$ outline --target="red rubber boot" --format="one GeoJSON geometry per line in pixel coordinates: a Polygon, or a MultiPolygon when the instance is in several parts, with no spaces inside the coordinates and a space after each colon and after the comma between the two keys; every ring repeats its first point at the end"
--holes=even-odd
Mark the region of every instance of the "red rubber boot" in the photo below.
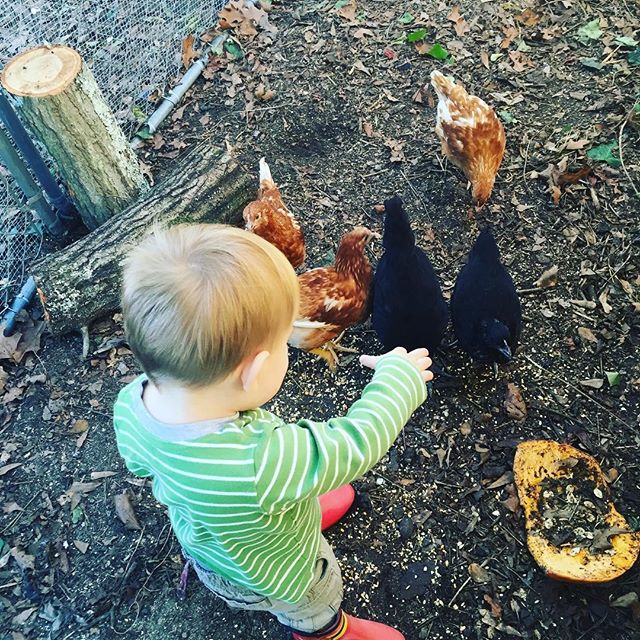
{"type": "Polygon", "coordinates": [[[308,640],[312,638],[315,640],[405,640],[405,637],[398,631],[386,625],[353,617],[341,611],[340,619],[334,628],[321,636],[310,636],[302,634],[293,633],[293,640],[308,640]]]}
{"type": "Polygon", "coordinates": [[[351,506],[355,497],[355,491],[351,485],[347,484],[320,496],[319,501],[322,515],[321,524],[321,530],[325,530],[337,522],[344,516],[351,506]]]}

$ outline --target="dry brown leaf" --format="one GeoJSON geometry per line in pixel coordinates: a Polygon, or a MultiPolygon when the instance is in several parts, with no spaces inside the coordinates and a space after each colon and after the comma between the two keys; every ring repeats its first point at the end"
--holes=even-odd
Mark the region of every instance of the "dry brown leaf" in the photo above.
{"type": "Polygon", "coordinates": [[[503,473],[500,477],[484,488],[487,489],[496,489],[504,486],[513,482],[513,475],[512,471],[508,470],[503,473]]]}
{"type": "Polygon", "coordinates": [[[599,342],[592,330],[586,327],[578,327],[577,331],[581,339],[585,341],[596,343],[599,342]]]}
{"type": "Polygon", "coordinates": [[[18,504],[14,501],[10,502],[8,502],[4,504],[2,508],[3,512],[8,514],[17,511],[23,511],[24,509],[18,504]]]}
{"type": "Polygon", "coordinates": [[[386,146],[391,150],[390,162],[401,162],[405,160],[405,157],[403,149],[405,144],[404,142],[388,138],[384,142],[386,146]]]}
{"type": "Polygon", "coordinates": [[[142,529],[136,517],[134,510],[127,492],[124,493],[114,496],[115,509],[118,517],[127,529],[136,530],[142,529]]]}
{"type": "Polygon", "coordinates": [[[356,0],[350,0],[350,2],[342,7],[337,11],[337,15],[350,22],[353,22],[355,19],[357,8],[357,4],[356,0]]]}
{"type": "Polygon", "coordinates": [[[0,476],[4,475],[10,471],[18,467],[22,466],[22,463],[11,463],[4,466],[0,467],[0,476]]]}
{"type": "Polygon", "coordinates": [[[12,624],[16,626],[21,626],[25,624],[28,620],[38,609],[37,605],[36,607],[30,607],[24,610],[12,618],[12,624]]]}
{"type": "Polygon", "coordinates": [[[480,584],[487,583],[491,581],[492,577],[489,571],[488,571],[483,567],[479,564],[475,563],[471,563],[468,568],[468,571],[471,578],[475,583],[480,584]]]}
{"type": "Polygon", "coordinates": [[[604,379],[594,378],[596,379],[586,379],[579,382],[583,386],[595,389],[600,389],[604,383],[604,379]]]}
{"type": "Polygon", "coordinates": [[[504,403],[504,407],[507,414],[512,420],[520,423],[525,421],[527,416],[527,407],[519,387],[513,383],[508,383],[504,403]]]}
{"type": "Polygon", "coordinates": [[[16,331],[12,336],[7,337],[0,333],[0,360],[5,359],[13,359],[13,355],[22,336],[20,332],[16,331]]]}
{"type": "Polygon", "coordinates": [[[467,436],[471,434],[472,430],[472,426],[470,421],[466,421],[460,425],[459,430],[462,435],[467,436]]]}
{"type": "Polygon", "coordinates": [[[481,62],[485,68],[489,69],[490,68],[489,57],[488,52],[483,50],[480,54],[480,58],[481,62]]]}
{"type": "Polygon", "coordinates": [[[79,419],[74,422],[71,428],[72,433],[82,433],[87,431],[89,427],[89,422],[85,419],[79,419]]]}
{"type": "Polygon", "coordinates": [[[357,60],[353,65],[351,70],[350,73],[355,69],[360,71],[368,75],[372,75],[369,69],[363,64],[361,60],[357,60]]]}
{"type": "Polygon", "coordinates": [[[88,436],[89,431],[87,430],[80,434],[76,441],[76,448],[81,448],[84,444],[88,436]]]}
{"type": "Polygon", "coordinates": [[[604,290],[600,295],[598,299],[602,306],[603,310],[605,314],[609,314],[612,310],[612,306],[608,303],[608,291],[604,290]]]}
{"type": "Polygon", "coordinates": [[[558,265],[555,265],[543,272],[539,279],[534,283],[536,287],[541,288],[550,288],[556,286],[558,279],[558,265]]]}
{"type": "Polygon", "coordinates": [[[511,495],[506,499],[502,503],[507,509],[513,513],[517,513],[520,507],[520,503],[517,495],[511,495]]]}
{"type": "Polygon", "coordinates": [[[182,63],[185,69],[189,67],[193,61],[199,57],[199,53],[194,48],[194,43],[195,39],[193,34],[189,34],[182,42],[182,63]]]}
{"type": "Polygon", "coordinates": [[[95,472],[91,472],[90,476],[92,480],[105,479],[103,478],[111,477],[117,475],[117,472],[113,471],[99,471],[95,472]]]}
{"type": "Polygon", "coordinates": [[[10,552],[16,563],[23,572],[28,569],[33,570],[35,569],[35,557],[25,552],[19,547],[13,547],[10,552]]]}
{"type": "Polygon", "coordinates": [[[369,138],[373,136],[373,127],[371,123],[363,120],[362,125],[362,130],[365,134],[369,138]]]}
{"type": "Polygon", "coordinates": [[[488,594],[484,594],[483,598],[485,602],[490,605],[491,609],[491,615],[495,618],[501,618],[502,614],[502,609],[500,605],[488,594]]]}
{"type": "Polygon", "coordinates": [[[83,541],[78,540],[74,540],[73,542],[77,549],[83,554],[85,554],[88,549],[89,545],[90,544],[83,541]]]}

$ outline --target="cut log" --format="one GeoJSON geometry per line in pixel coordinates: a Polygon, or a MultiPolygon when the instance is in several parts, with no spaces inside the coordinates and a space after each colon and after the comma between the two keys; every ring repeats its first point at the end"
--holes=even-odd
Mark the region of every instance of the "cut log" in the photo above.
{"type": "Polygon", "coordinates": [[[2,85],[10,94],[23,97],[16,109],[53,158],[83,221],[89,229],[94,229],[111,217],[133,203],[148,187],[136,157],[104,98],[91,71],[76,51],[68,47],[55,45],[51,47],[42,46],[23,52],[8,62],[2,73],[2,85]]]}
{"type": "Polygon", "coordinates": [[[173,169],[172,173],[150,190],[142,200],[113,217],[105,224],[61,251],[46,256],[34,263],[31,270],[40,289],[52,332],[58,334],[82,328],[95,319],[118,309],[121,280],[121,263],[131,247],[139,241],[155,222],[167,227],[184,222],[218,222],[232,224],[240,223],[244,206],[255,197],[255,180],[219,149],[206,142],[197,147],[173,169]]]}

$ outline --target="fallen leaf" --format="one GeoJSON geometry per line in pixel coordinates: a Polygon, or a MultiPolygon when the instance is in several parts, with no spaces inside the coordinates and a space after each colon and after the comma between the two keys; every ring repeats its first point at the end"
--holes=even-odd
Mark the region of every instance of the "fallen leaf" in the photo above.
{"type": "Polygon", "coordinates": [[[142,529],[136,517],[134,510],[127,492],[124,493],[114,496],[115,509],[118,517],[127,529],[136,530],[142,529]]]}
{"type": "Polygon", "coordinates": [[[405,144],[404,142],[388,138],[384,142],[386,146],[391,150],[390,162],[401,162],[405,160],[405,157],[403,149],[405,144]]]}
{"type": "Polygon", "coordinates": [[[479,564],[475,563],[471,563],[468,568],[468,571],[471,578],[475,583],[481,584],[490,582],[493,576],[483,567],[479,564]]]}
{"type": "Polygon", "coordinates": [[[8,502],[3,505],[2,509],[4,513],[12,513],[16,511],[23,511],[23,508],[19,506],[16,502],[8,502]]]}
{"type": "Polygon", "coordinates": [[[578,327],[577,331],[581,339],[585,341],[596,343],[599,342],[592,330],[586,327],[578,327]]]}
{"type": "Polygon", "coordinates": [[[373,127],[371,123],[363,120],[362,125],[362,129],[366,136],[368,137],[372,137],[373,135],[373,127]]]}
{"type": "Polygon", "coordinates": [[[337,15],[346,20],[352,23],[355,19],[357,8],[357,4],[356,0],[348,0],[350,1],[343,5],[337,10],[337,15]]]}
{"type": "Polygon", "coordinates": [[[22,463],[11,463],[4,466],[0,467],[0,476],[4,475],[10,471],[18,467],[22,466],[22,463]]]}
{"type": "Polygon", "coordinates": [[[15,331],[11,336],[7,337],[2,333],[0,333],[0,360],[7,359],[14,359],[13,356],[19,342],[22,336],[21,332],[15,331]]]}
{"type": "Polygon", "coordinates": [[[525,421],[527,416],[527,407],[520,390],[518,386],[513,383],[508,383],[504,404],[505,411],[510,418],[515,421],[521,423],[525,421]]]}
{"type": "Polygon", "coordinates": [[[555,265],[543,272],[539,279],[534,283],[536,287],[541,288],[550,288],[556,286],[558,279],[558,265],[555,265]]]}
{"type": "Polygon", "coordinates": [[[185,69],[189,67],[193,61],[199,57],[199,52],[194,51],[194,41],[195,39],[193,34],[189,34],[182,42],[182,63],[185,69]]]}
{"type": "Polygon", "coordinates": [[[630,592],[617,598],[609,604],[613,607],[626,608],[631,607],[634,603],[638,603],[639,601],[638,593],[634,592],[630,592]]]}
{"type": "Polygon", "coordinates": [[[605,371],[605,375],[610,387],[617,386],[621,381],[621,373],[616,371],[605,371]]]}
{"type": "Polygon", "coordinates": [[[512,482],[513,482],[513,475],[512,471],[508,470],[503,473],[500,477],[484,488],[489,489],[496,489],[504,486],[512,482]]]}
{"type": "Polygon", "coordinates": [[[79,551],[83,554],[85,554],[88,549],[89,545],[90,544],[83,541],[78,540],[74,540],[73,543],[79,551]]]}
{"type": "Polygon", "coordinates": [[[363,64],[361,60],[357,60],[352,67],[352,70],[356,69],[368,75],[372,75],[369,69],[363,64]]]}
{"type": "Polygon", "coordinates": [[[114,471],[98,471],[96,472],[91,472],[90,476],[92,480],[96,480],[114,476],[118,473],[114,471]]]}
{"type": "Polygon", "coordinates": [[[489,69],[490,68],[489,57],[487,51],[482,50],[480,54],[480,58],[481,62],[485,68],[489,69]]]}
{"type": "Polygon", "coordinates": [[[608,293],[605,289],[600,295],[598,299],[602,306],[603,310],[605,314],[609,314],[612,310],[612,306],[608,303],[608,293]]]}
{"type": "Polygon", "coordinates": [[[579,382],[583,386],[595,389],[600,389],[604,383],[604,379],[597,378],[593,379],[586,379],[579,382]]]}
{"type": "Polygon", "coordinates": [[[485,602],[489,604],[491,608],[491,615],[495,618],[501,618],[502,614],[502,609],[500,605],[488,594],[484,594],[483,598],[485,602]]]}
{"type": "Polygon", "coordinates": [[[30,617],[38,610],[38,606],[34,607],[31,607],[24,610],[15,616],[14,616],[12,620],[12,624],[21,626],[25,624],[30,617]]]}
{"type": "Polygon", "coordinates": [[[10,552],[16,563],[22,571],[29,569],[34,571],[35,567],[35,556],[28,554],[18,547],[13,547],[10,552]]]}
{"type": "Polygon", "coordinates": [[[89,427],[89,422],[85,419],[79,419],[74,422],[70,430],[74,433],[81,433],[86,432],[89,427]]]}
{"type": "Polygon", "coordinates": [[[76,441],[76,448],[81,448],[84,444],[84,443],[88,436],[89,431],[87,430],[80,434],[76,441]]]}

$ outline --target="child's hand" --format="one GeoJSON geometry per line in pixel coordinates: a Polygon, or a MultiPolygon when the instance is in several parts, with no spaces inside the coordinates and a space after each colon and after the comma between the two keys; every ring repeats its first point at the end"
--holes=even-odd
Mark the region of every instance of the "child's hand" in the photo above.
{"type": "Polygon", "coordinates": [[[369,368],[374,369],[381,358],[389,354],[397,355],[407,360],[416,366],[419,370],[425,382],[430,382],[433,378],[433,374],[429,369],[432,363],[432,359],[428,357],[429,353],[426,348],[419,348],[409,352],[403,347],[397,347],[386,354],[379,356],[365,355],[361,355],[359,360],[362,365],[369,368]]]}

